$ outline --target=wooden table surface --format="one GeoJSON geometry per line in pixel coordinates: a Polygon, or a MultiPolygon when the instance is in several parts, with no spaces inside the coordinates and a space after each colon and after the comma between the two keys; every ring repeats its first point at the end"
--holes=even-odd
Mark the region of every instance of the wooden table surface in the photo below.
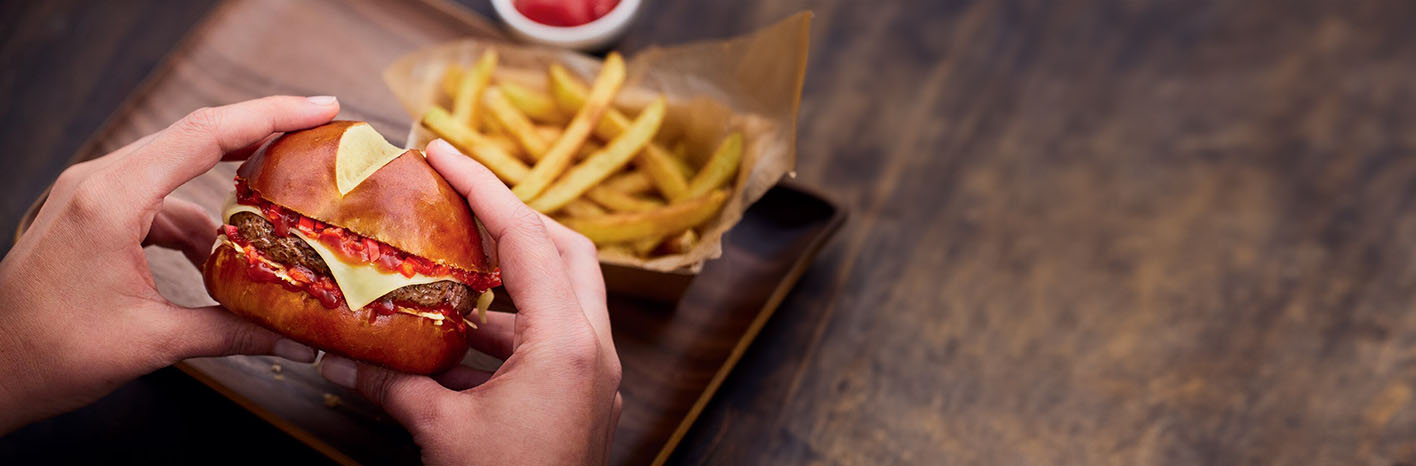
{"type": "MultiPolygon", "coordinates": [[[[807,7],[817,12],[799,136],[799,181],[824,188],[852,211],[852,219],[770,321],[673,457],[673,463],[1010,464],[1392,464],[1416,461],[1416,312],[1416,156],[1416,3],[1333,0],[1172,2],[979,0],[894,2],[767,0],[752,2],[650,2],[620,48],[737,35],[807,7]]],[[[0,7],[0,141],[10,147],[0,179],[6,228],[137,80],[133,79],[202,13],[201,6],[153,7],[138,1],[89,9],[63,2],[0,7]]],[[[57,444],[102,421],[107,411],[89,408],[15,434],[32,445],[57,444]]],[[[151,406],[213,413],[182,418],[185,431],[247,426],[216,401],[189,399],[151,406]]],[[[243,427],[238,436],[259,436],[259,427],[243,427]]],[[[162,456],[178,463],[203,458],[162,456]]]]}

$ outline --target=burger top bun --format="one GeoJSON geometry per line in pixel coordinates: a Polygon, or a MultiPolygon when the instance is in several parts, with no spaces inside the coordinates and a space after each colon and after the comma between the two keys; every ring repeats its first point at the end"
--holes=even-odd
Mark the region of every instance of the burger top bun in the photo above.
{"type": "Polygon", "coordinates": [[[495,267],[485,248],[473,215],[464,199],[427,163],[420,150],[409,149],[376,170],[343,196],[336,185],[336,164],[341,137],[352,127],[368,123],[349,121],[336,121],[318,127],[285,134],[241,165],[237,172],[261,198],[301,214],[385,243],[422,258],[472,272],[491,273],[495,267]]]}

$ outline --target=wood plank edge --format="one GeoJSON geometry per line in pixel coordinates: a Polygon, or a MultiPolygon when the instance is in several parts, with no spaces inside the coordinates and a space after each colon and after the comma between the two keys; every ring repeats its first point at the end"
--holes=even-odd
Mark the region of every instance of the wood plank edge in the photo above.
{"type": "Polygon", "coordinates": [[[797,260],[784,278],[774,290],[746,331],[730,353],[728,358],[715,374],[653,461],[652,466],[660,466],[664,464],[691,427],[731,371],[769,319],[825,245],[830,241],[845,222],[848,215],[844,208],[815,190],[789,183],[780,186],[808,194],[831,206],[835,212],[816,238],[808,245],[805,251],[797,260]]]}

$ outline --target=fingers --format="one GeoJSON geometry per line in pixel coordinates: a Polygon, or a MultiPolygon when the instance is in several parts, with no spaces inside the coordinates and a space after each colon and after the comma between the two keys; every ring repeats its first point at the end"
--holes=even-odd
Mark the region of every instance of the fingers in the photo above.
{"type": "Polygon", "coordinates": [[[541,216],[560,255],[566,266],[572,288],[583,311],[604,344],[613,347],[610,323],[607,308],[606,291],[595,245],[589,239],[543,214],[541,216]]]}
{"type": "MultiPolygon", "coordinates": [[[[462,154],[442,140],[435,140],[427,146],[428,162],[461,194],[466,197],[470,207],[495,240],[504,283],[529,326],[544,320],[568,322],[585,320],[570,284],[570,280],[561,264],[560,255],[539,215],[519,200],[489,170],[462,154]]],[[[552,328],[565,327],[558,325],[548,325],[552,328]]]]}
{"type": "Polygon", "coordinates": [[[487,323],[476,322],[475,315],[471,315],[467,318],[477,323],[478,329],[470,329],[467,338],[470,347],[488,355],[504,360],[510,356],[513,350],[516,314],[502,312],[491,311],[487,313],[487,323]]]}
{"type": "Polygon", "coordinates": [[[217,306],[190,308],[170,306],[170,314],[160,316],[170,337],[166,341],[174,341],[175,360],[197,357],[205,357],[241,354],[252,355],[273,355],[299,362],[313,362],[316,354],[312,348],[282,337],[277,334],[246,321],[217,306]]]}
{"type": "Polygon", "coordinates": [[[136,191],[142,198],[155,200],[164,197],[178,186],[210,169],[228,153],[237,152],[259,143],[274,133],[307,128],[328,122],[338,113],[339,105],[333,97],[272,96],[219,107],[198,109],[159,133],[143,147],[137,149],[107,170],[109,176],[136,191]]]}
{"type": "Polygon", "coordinates": [[[143,242],[143,246],[152,245],[181,251],[191,263],[200,268],[209,254],[216,237],[217,221],[209,216],[204,209],[192,202],[176,198],[170,197],[164,199],[162,207],[154,217],[152,224],[143,242]]]}
{"type": "Polygon", "coordinates": [[[406,374],[370,365],[359,363],[338,355],[326,354],[320,365],[320,374],[335,384],[358,391],[369,400],[379,405],[399,422],[409,429],[414,430],[437,424],[436,417],[442,415],[444,410],[440,409],[454,392],[448,390],[429,377],[406,374]]]}

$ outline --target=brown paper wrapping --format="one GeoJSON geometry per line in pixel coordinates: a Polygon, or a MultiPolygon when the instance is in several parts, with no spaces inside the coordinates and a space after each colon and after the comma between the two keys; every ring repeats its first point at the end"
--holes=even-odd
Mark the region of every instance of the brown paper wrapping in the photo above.
{"type": "MultiPolygon", "coordinates": [[[[661,93],[669,99],[669,109],[659,135],[663,137],[683,136],[693,161],[700,166],[724,136],[735,130],[744,134],[743,164],[737,175],[733,193],[718,216],[701,227],[701,242],[686,253],[646,259],[602,252],[601,262],[662,272],[697,273],[704,262],[722,255],[721,236],[740,220],[745,210],[795,167],[795,129],[808,52],[810,12],[803,12],[755,32],[730,39],[650,48],[628,58],[626,83],[614,102],[631,116],[661,93]]],[[[545,91],[547,65],[558,62],[590,84],[597,72],[601,61],[572,51],[469,39],[425,49],[404,56],[385,70],[383,78],[414,120],[406,146],[422,148],[437,136],[417,123],[421,115],[434,104],[451,108],[441,89],[441,79],[449,64],[473,65],[487,47],[496,48],[500,59],[493,81],[512,81],[545,91]]]]}

